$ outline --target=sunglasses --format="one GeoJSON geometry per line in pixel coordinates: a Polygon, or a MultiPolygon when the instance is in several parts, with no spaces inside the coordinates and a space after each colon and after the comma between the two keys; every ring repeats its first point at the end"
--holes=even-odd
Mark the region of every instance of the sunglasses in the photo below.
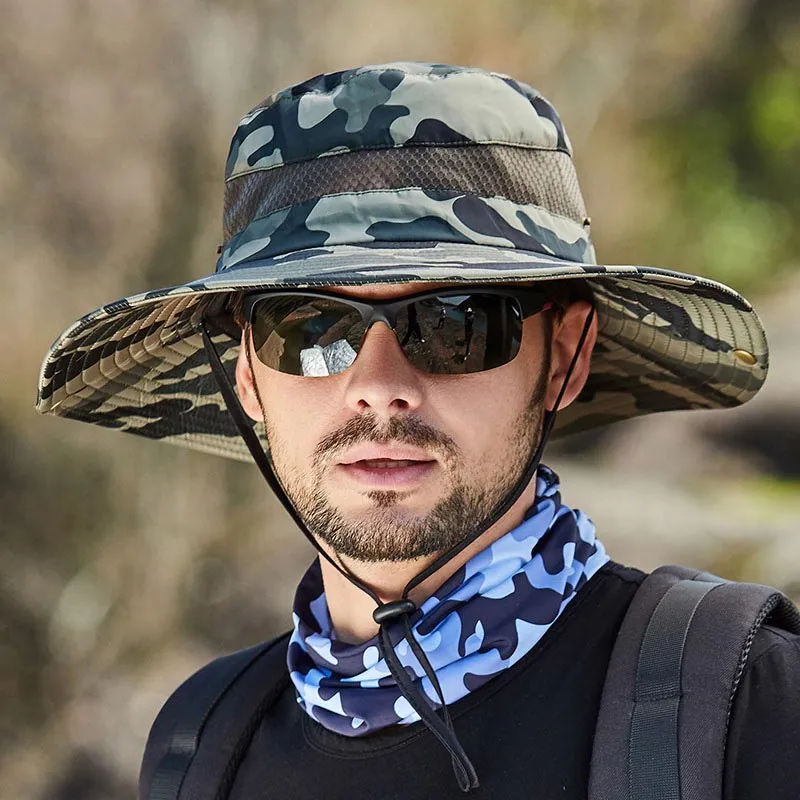
{"type": "Polygon", "coordinates": [[[376,322],[383,322],[393,330],[408,361],[416,368],[427,373],[457,375],[485,371],[507,364],[519,353],[524,319],[555,307],[543,292],[525,288],[465,288],[424,292],[392,300],[370,302],[318,292],[301,290],[250,294],[244,299],[243,310],[250,327],[255,354],[261,363],[270,368],[291,375],[318,377],[338,374],[353,365],[369,328],[376,322]]]}

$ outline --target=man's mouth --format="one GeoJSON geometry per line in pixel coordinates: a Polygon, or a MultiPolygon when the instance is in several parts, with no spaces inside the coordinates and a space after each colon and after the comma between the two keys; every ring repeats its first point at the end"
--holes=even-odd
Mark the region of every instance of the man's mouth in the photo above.
{"type": "Polygon", "coordinates": [[[349,454],[337,466],[337,471],[345,477],[362,487],[377,489],[410,489],[430,475],[438,465],[436,460],[426,456],[423,452],[411,452],[413,448],[396,448],[378,447],[373,445],[359,452],[356,450],[349,454]],[[380,450],[395,449],[391,457],[386,453],[374,452],[380,450]]]}
{"type": "Polygon", "coordinates": [[[422,460],[411,460],[407,459],[403,460],[385,458],[383,459],[362,459],[353,463],[371,469],[389,469],[406,467],[433,462],[422,460]]]}

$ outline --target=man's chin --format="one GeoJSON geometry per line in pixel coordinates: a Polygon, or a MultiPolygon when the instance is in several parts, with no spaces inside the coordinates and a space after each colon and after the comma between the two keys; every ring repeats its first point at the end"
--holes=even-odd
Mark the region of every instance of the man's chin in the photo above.
{"type": "Polygon", "coordinates": [[[334,509],[346,519],[368,515],[379,510],[394,510],[397,514],[412,517],[424,516],[431,512],[436,505],[442,498],[440,487],[432,482],[410,487],[380,487],[345,484],[334,480],[324,487],[325,500],[329,507],[334,509]]]}
{"type": "Polygon", "coordinates": [[[387,525],[394,524],[400,526],[411,524],[418,524],[432,512],[432,505],[421,506],[417,503],[411,503],[408,498],[388,496],[392,493],[382,493],[377,497],[365,498],[365,502],[346,506],[336,509],[337,514],[345,524],[368,525],[387,525]]]}

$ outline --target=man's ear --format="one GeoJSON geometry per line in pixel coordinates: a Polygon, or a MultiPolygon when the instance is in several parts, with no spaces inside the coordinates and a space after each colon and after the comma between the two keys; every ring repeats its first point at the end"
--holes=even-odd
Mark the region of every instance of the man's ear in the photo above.
{"type": "Polygon", "coordinates": [[[242,407],[250,418],[256,422],[263,422],[263,413],[258,393],[256,389],[255,380],[248,357],[249,335],[247,331],[243,330],[240,344],[240,348],[235,369],[236,386],[242,407]]]}
{"type": "MultiPolygon", "coordinates": [[[[545,396],[545,408],[553,410],[580,340],[587,317],[591,310],[591,304],[585,301],[577,301],[570,304],[565,311],[562,318],[554,320],[552,335],[550,376],[545,396]]],[[[589,375],[592,353],[597,337],[597,319],[594,315],[582,347],[558,408],[562,409],[572,403],[582,390],[589,375]]]]}

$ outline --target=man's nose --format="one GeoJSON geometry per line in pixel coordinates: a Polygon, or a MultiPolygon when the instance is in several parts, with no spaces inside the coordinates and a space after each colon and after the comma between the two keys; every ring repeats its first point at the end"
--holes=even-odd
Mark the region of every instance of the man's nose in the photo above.
{"type": "Polygon", "coordinates": [[[384,322],[377,322],[367,332],[356,360],[348,371],[348,382],[345,394],[346,405],[352,410],[362,412],[368,410],[385,419],[403,412],[407,413],[416,410],[423,401],[423,387],[420,373],[414,369],[405,356],[394,332],[384,322]]]}

